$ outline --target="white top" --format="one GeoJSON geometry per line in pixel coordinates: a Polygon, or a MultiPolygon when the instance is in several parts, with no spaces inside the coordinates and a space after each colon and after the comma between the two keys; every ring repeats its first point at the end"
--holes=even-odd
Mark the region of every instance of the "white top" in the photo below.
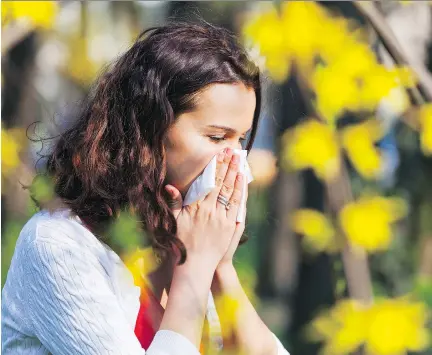
{"type": "MultiPolygon", "coordinates": [[[[132,275],[116,253],[100,241],[67,210],[61,210],[54,213],[43,211],[36,214],[29,220],[20,233],[2,294],[1,316],[1,354],[44,355],[68,355],[72,354],[83,355],[199,355],[199,351],[187,338],[173,331],[159,330],[146,353],[134,333],[135,324],[140,306],[139,300],[140,288],[134,285],[132,275]]],[[[281,355],[288,355],[279,340],[275,337],[281,355]]]]}

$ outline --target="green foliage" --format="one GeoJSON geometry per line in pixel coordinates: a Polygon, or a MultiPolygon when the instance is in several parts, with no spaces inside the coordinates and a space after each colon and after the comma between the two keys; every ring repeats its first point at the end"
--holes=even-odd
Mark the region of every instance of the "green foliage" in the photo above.
{"type": "Polygon", "coordinates": [[[108,235],[115,249],[119,249],[123,252],[128,253],[134,251],[136,248],[146,246],[148,245],[148,240],[145,233],[142,229],[136,216],[131,213],[127,211],[122,211],[112,225],[108,232],[108,235]]]}

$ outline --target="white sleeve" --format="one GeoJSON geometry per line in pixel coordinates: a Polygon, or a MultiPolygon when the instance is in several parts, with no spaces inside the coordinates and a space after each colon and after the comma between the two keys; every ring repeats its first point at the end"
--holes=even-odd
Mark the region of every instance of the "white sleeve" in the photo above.
{"type": "Polygon", "coordinates": [[[32,242],[27,249],[24,261],[27,280],[22,283],[26,285],[22,296],[26,301],[35,335],[53,355],[156,355],[167,355],[200,354],[195,346],[186,338],[172,331],[159,331],[147,352],[142,349],[132,326],[128,321],[108,283],[102,266],[95,256],[78,245],[48,242],[44,239],[32,242]]]}
{"type": "Polygon", "coordinates": [[[277,355],[290,355],[289,353],[284,347],[280,341],[276,336],[276,335],[272,333],[273,336],[277,344],[277,355]]]}

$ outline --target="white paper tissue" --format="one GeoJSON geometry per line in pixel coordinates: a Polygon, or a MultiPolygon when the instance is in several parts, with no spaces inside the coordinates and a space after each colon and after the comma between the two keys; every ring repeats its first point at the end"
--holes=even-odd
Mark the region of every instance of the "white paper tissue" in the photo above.
{"type": "MultiPolygon", "coordinates": [[[[193,203],[203,198],[216,186],[215,182],[216,176],[217,157],[214,156],[201,175],[193,182],[185,196],[183,204],[185,206],[193,203]]],[[[245,194],[247,186],[253,179],[247,160],[247,150],[234,149],[232,154],[237,154],[240,156],[239,171],[244,175],[243,186],[243,196],[239,208],[237,216],[237,222],[243,222],[245,218],[245,210],[246,198],[245,194]]]]}

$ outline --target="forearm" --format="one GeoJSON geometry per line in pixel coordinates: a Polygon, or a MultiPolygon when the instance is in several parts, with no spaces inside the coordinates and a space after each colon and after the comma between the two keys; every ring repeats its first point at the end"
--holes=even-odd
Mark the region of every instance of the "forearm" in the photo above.
{"type": "Polygon", "coordinates": [[[209,292],[214,271],[214,268],[209,267],[205,267],[201,264],[193,260],[189,260],[183,265],[175,267],[167,304],[160,329],[171,330],[183,335],[199,348],[201,340],[203,324],[206,311],[209,292]]]}
{"type": "Polygon", "coordinates": [[[217,269],[215,273],[212,285],[212,290],[216,298],[222,294],[227,295],[236,299],[239,306],[236,322],[234,325],[235,336],[241,348],[248,354],[259,355],[263,354],[270,355],[277,355],[277,349],[275,340],[271,332],[261,319],[250,301],[242,287],[236,271],[233,265],[226,265],[217,269]]]}

